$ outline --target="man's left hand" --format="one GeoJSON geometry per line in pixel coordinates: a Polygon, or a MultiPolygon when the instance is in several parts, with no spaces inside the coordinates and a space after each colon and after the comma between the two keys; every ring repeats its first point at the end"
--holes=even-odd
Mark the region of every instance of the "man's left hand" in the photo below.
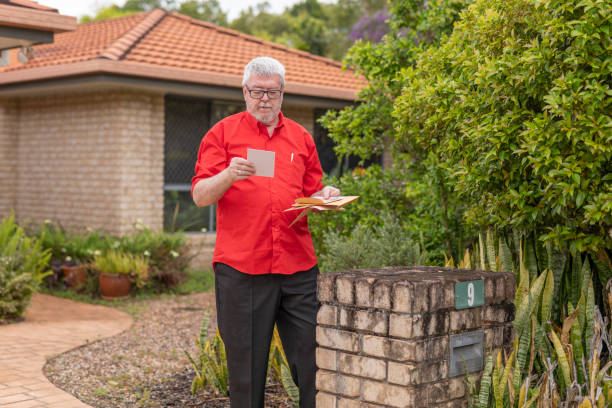
{"type": "Polygon", "coordinates": [[[340,195],[340,191],[339,189],[332,186],[324,186],[322,189],[314,193],[311,197],[315,197],[320,198],[327,199],[331,197],[339,196],[340,195]]]}

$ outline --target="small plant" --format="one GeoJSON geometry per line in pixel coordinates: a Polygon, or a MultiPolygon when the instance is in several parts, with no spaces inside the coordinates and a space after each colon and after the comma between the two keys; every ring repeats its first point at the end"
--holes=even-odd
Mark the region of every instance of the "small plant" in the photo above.
{"type": "Polygon", "coordinates": [[[151,283],[162,289],[172,288],[185,281],[187,277],[187,271],[191,257],[189,249],[185,242],[185,235],[181,233],[177,233],[155,232],[138,222],[135,227],[136,233],[128,234],[116,240],[112,245],[118,250],[136,255],[141,255],[147,258],[151,267],[151,283]]]}
{"type": "Polygon", "coordinates": [[[61,226],[51,223],[53,222],[46,220],[35,234],[39,236],[45,248],[51,250],[52,256],[52,260],[58,260],[63,264],[72,266],[90,262],[95,256],[106,250],[110,249],[111,243],[111,238],[96,231],[91,231],[79,233],[72,233],[64,230],[61,226]]]}
{"type": "MultiPolygon", "coordinates": [[[[596,304],[591,270],[588,261],[570,268],[570,273],[575,274],[571,288],[564,293],[556,289],[556,275],[563,273],[563,268],[554,272],[555,262],[548,263],[554,268],[544,270],[541,274],[532,274],[529,268],[538,268],[537,263],[530,260],[527,250],[523,256],[523,244],[519,241],[519,267],[517,273],[518,286],[515,299],[516,313],[514,324],[516,336],[511,354],[503,359],[502,350],[498,351],[495,359],[489,354],[478,391],[473,385],[469,385],[469,406],[479,408],[496,407],[580,407],[599,407],[610,406],[612,399],[608,391],[612,385],[610,370],[612,363],[602,364],[601,355],[610,355],[610,350],[603,347],[609,345],[607,323],[602,317],[596,304]],[[562,313],[561,325],[557,326],[553,315],[554,303],[564,302],[565,308],[558,307],[562,313]],[[578,299],[573,303],[573,295],[578,299]]],[[[490,250],[490,260],[495,259],[494,251],[490,250]]],[[[480,251],[482,261],[484,251],[480,251]]]]}
{"type": "Polygon", "coordinates": [[[299,390],[294,381],[293,380],[285,354],[277,327],[275,325],[270,348],[268,372],[272,374],[276,379],[280,381],[285,391],[291,400],[295,407],[299,407],[299,390]]]}
{"type": "Polygon", "coordinates": [[[132,279],[136,286],[140,288],[144,287],[149,276],[149,267],[148,260],[143,256],[120,252],[111,250],[94,258],[92,265],[94,269],[101,273],[124,275],[129,275],[132,279]]]}
{"type": "MultiPolygon", "coordinates": [[[[228,369],[224,343],[217,329],[215,336],[207,337],[210,315],[210,310],[207,310],[204,316],[199,336],[196,340],[198,351],[198,359],[193,358],[188,352],[184,351],[195,371],[195,376],[192,382],[191,391],[194,395],[200,390],[204,390],[207,384],[211,386],[216,393],[228,397],[228,369]]],[[[280,382],[294,405],[299,407],[299,390],[293,380],[278,331],[275,325],[269,353],[268,372],[280,382]]]]}
{"type": "Polygon", "coordinates": [[[24,230],[15,223],[14,214],[3,219],[0,225],[0,321],[18,318],[22,314],[29,302],[32,294],[37,291],[44,277],[51,273],[46,269],[51,255],[50,250],[45,250],[39,240],[25,236],[24,230]]]}
{"type": "Polygon", "coordinates": [[[358,224],[353,230],[351,236],[345,237],[337,232],[329,232],[325,239],[325,246],[328,250],[322,257],[321,269],[325,272],[333,271],[388,266],[417,265],[423,265],[427,256],[422,245],[412,239],[410,233],[398,222],[389,215],[384,215],[382,219],[382,225],[371,228],[364,224],[358,224]]]}
{"type": "Polygon", "coordinates": [[[207,333],[210,316],[210,310],[207,310],[204,317],[199,336],[196,340],[199,355],[196,361],[186,350],[185,353],[190,361],[195,371],[195,376],[192,382],[191,391],[194,395],[201,389],[203,391],[208,383],[218,394],[228,397],[228,371],[224,344],[219,332],[217,331],[215,336],[208,338],[207,333]]]}

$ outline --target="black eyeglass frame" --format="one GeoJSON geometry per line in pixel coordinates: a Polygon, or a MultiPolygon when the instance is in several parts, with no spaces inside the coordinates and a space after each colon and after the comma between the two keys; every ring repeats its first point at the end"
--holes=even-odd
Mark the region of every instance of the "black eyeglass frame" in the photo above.
{"type": "Polygon", "coordinates": [[[255,90],[257,89],[252,90],[245,86],[249,95],[252,99],[263,99],[264,95],[268,95],[268,99],[273,100],[280,99],[283,93],[283,89],[273,90],[255,90]],[[256,97],[252,95],[253,92],[257,92],[261,93],[261,97],[256,97]],[[278,96],[276,97],[272,97],[270,93],[272,92],[278,92],[278,96]]]}

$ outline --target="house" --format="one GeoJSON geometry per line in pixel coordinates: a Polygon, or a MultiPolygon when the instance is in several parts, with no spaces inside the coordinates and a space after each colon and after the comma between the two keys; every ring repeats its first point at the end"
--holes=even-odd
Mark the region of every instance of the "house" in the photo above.
{"type": "Polygon", "coordinates": [[[178,14],[157,9],[149,12],[80,25],[75,31],[56,34],[54,43],[33,46],[33,53],[26,64],[13,63],[0,69],[0,217],[14,210],[19,221],[36,224],[50,219],[71,230],[93,228],[120,235],[132,230],[137,220],[154,229],[214,230],[214,208],[196,208],[191,201],[189,189],[198,147],[204,133],[219,119],[244,109],[241,85],[243,66],[254,57],[264,55],[278,58],[287,68],[283,113],[319,137],[314,121],[329,108],[339,109],[353,103],[363,80],[337,62],[280,45],[178,14]]]}
{"type": "MultiPolygon", "coordinates": [[[[20,47],[27,53],[27,49],[33,45],[53,42],[54,34],[70,31],[76,29],[76,18],[59,14],[57,9],[50,8],[28,0],[0,0],[0,67],[10,64],[8,50],[20,47]]],[[[23,51],[18,50],[23,53],[19,56],[22,61],[26,62],[27,56],[23,51]]]]}

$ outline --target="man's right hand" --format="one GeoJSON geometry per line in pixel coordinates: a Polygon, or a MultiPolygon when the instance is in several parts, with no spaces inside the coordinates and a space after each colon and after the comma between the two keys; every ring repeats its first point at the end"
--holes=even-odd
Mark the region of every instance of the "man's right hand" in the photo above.
{"type": "Polygon", "coordinates": [[[227,169],[229,175],[233,183],[247,178],[255,173],[255,168],[252,163],[243,158],[239,157],[234,157],[231,161],[229,166],[227,169]]]}

